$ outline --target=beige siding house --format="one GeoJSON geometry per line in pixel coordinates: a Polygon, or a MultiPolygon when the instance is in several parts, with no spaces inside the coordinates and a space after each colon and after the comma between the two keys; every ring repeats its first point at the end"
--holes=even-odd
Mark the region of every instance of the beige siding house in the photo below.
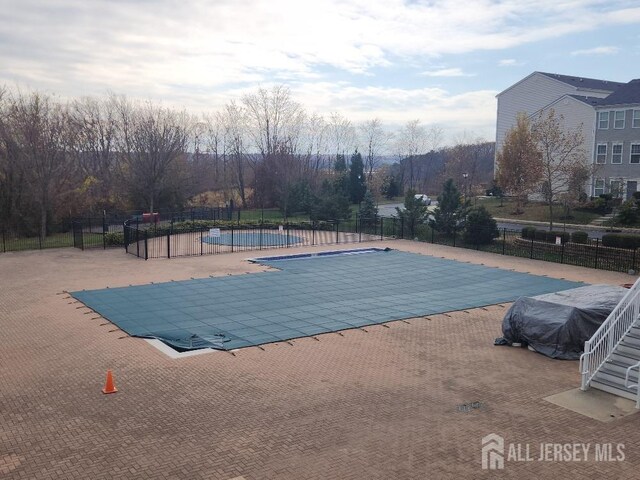
{"type": "MultiPolygon", "coordinates": [[[[600,100],[606,98],[617,89],[625,84],[611,81],[577,77],[541,72],[534,72],[497,95],[496,154],[501,150],[506,134],[515,124],[517,115],[522,112],[529,116],[534,117],[553,108],[558,115],[563,115],[566,127],[570,129],[581,127],[584,139],[583,147],[588,159],[594,159],[595,131],[596,114],[594,109],[600,100]]],[[[592,195],[594,179],[584,186],[586,192],[592,195]]]]}

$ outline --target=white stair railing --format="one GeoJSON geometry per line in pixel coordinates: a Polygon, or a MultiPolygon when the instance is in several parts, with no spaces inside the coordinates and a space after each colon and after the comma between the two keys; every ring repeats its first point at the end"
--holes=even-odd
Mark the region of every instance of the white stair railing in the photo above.
{"type": "Polygon", "coordinates": [[[627,333],[633,326],[638,318],[640,310],[640,278],[639,278],[591,338],[585,342],[584,352],[581,356],[579,369],[582,377],[581,389],[586,390],[595,375],[627,333]]]}
{"type": "Polygon", "coordinates": [[[636,408],[640,410],[640,362],[639,362],[627,368],[625,378],[625,387],[628,389],[636,389],[636,408]],[[630,376],[633,370],[638,370],[639,379],[637,383],[631,383],[631,378],[630,376]]]}

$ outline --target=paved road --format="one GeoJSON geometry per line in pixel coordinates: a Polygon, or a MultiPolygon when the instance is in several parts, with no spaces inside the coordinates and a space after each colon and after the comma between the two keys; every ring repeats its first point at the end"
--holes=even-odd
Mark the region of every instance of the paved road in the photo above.
{"type": "MultiPolygon", "coordinates": [[[[571,233],[575,231],[585,231],[589,233],[590,238],[596,238],[601,239],[605,231],[591,228],[587,225],[579,227],[571,226],[573,227],[566,227],[561,223],[556,223],[553,230],[560,231],[565,231],[571,233]]],[[[403,208],[403,203],[396,203],[394,204],[385,204],[379,205],[378,210],[379,215],[385,217],[396,216],[396,207],[403,208]]],[[[498,222],[498,228],[510,230],[521,231],[523,227],[527,226],[526,224],[506,222],[498,222]]],[[[543,229],[548,227],[541,225],[534,225],[535,227],[543,229]]],[[[436,206],[432,204],[429,208],[431,210],[436,206]]]]}

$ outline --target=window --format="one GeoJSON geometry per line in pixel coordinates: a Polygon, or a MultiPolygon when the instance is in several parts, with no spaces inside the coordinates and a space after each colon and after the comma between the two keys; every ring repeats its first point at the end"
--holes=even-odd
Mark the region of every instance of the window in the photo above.
{"type": "Polygon", "coordinates": [[[640,164],[640,144],[631,144],[630,155],[630,163],[633,164],[640,164]]]}
{"type": "Polygon", "coordinates": [[[599,144],[597,145],[596,156],[596,163],[599,164],[604,164],[606,163],[607,151],[607,144],[599,144]]]}
{"type": "Polygon", "coordinates": [[[640,128],[640,110],[633,110],[632,119],[632,128],[640,128]]]}
{"type": "Polygon", "coordinates": [[[613,144],[612,147],[612,154],[611,163],[614,164],[621,164],[622,162],[623,148],[623,144],[613,144]]]}
{"type": "Polygon", "coordinates": [[[605,181],[602,179],[597,179],[596,181],[595,179],[594,192],[594,196],[597,197],[604,194],[605,181]]]}
{"type": "Polygon", "coordinates": [[[598,129],[608,129],[609,127],[609,112],[607,111],[605,112],[599,112],[598,115],[598,129]]]}
{"type": "Polygon", "coordinates": [[[610,191],[611,195],[615,198],[621,198],[622,196],[621,181],[619,180],[611,180],[610,183],[610,191]]]}
{"type": "Polygon", "coordinates": [[[614,129],[624,129],[625,125],[625,111],[616,111],[614,114],[614,129]]]}

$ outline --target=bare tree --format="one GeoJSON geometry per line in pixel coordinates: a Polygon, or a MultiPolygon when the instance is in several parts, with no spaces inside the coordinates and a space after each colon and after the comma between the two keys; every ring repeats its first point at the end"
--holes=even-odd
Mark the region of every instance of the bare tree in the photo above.
{"type": "Polygon", "coordinates": [[[427,132],[424,126],[420,125],[420,120],[416,119],[408,122],[405,125],[400,131],[398,135],[395,147],[400,161],[405,159],[407,166],[407,175],[405,175],[405,181],[408,181],[408,189],[415,189],[417,179],[419,175],[419,165],[416,161],[415,157],[421,153],[425,153],[427,146],[427,132]]]}
{"type": "Polygon", "coordinates": [[[338,155],[342,155],[346,158],[355,149],[356,139],[355,130],[351,121],[337,112],[334,112],[330,114],[328,122],[328,132],[330,148],[330,152],[336,156],[338,155]]]}
{"type": "Polygon", "coordinates": [[[247,117],[248,133],[261,157],[260,172],[256,172],[256,189],[255,193],[260,199],[260,203],[276,203],[281,205],[286,202],[291,183],[299,177],[299,165],[293,161],[300,152],[301,130],[305,122],[306,115],[300,104],[293,100],[289,89],[283,86],[276,86],[269,91],[264,89],[259,89],[256,93],[245,95],[242,100],[247,117]]]}
{"type": "Polygon", "coordinates": [[[74,172],[72,149],[73,141],[67,108],[49,96],[34,92],[29,94],[18,94],[14,96],[9,109],[9,121],[12,125],[14,138],[19,150],[19,157],[25,168],[25,178],[31,194],[39,209],[40,219],[40,235],[43,239],[47,234],[47,221],[55,203],[72,192],[71,182],[74,172]]]}
{"type": "Polygon", "coordinates": [[[549,218],[550,228],[553,229],[554,211],[554,204],[558,201],[560,196],[568,192],[572,183],[576,184],[576,177],[581,178],[588,177],[586,152],[583,147],[584,138],[581,132],[582,124],[571,130],[565,130],[563,115],[556,116],[554,109],[550,109],[547,113],[540,113],[532,123],[531,128],[532,137],[541,155],[543,169],[541,190],[549,208],[549,218]]]}
{"type": "Polygon", "coordinates": [[[188,138],[188,120],[186,114],[147,103],[134,105],[121,98],[118,104],[122,139],[123,177],[127,184],[132,197],[140,199],[150,211],[154,211],[161,196],[170,196],[180,187],[179,183],[182,179],[182,172],[177,168],[179,159],[185,155],[188,138]]]}
{"type": "Polygon", "coordinates": [[[490,181],[493,177],[492,173],[493,161],[495,155],[493,142],[488,142],[480,138],[476,138],[462,143],[458,143],[452,147],[444,150],[446,153],[446,161],[444,171],[442,177],[443,183],[447,178],[452,178],[461,188],[465,195],[469,195],[478,190],[482,183],[490,181]]]}
{"type": "Polygon", "coordinates": [[[118,131],[117,114],[114,103],[110,99],[102,100],[86,97],[72,103],[70,111],[71,122],[76,132],[75,140],[76,156],[82,179],[82,190],[89,198],[88,204],[90,208],[98,206],[105,208],[116,190],[113,180],[117,155],[116,146],[118,131]]]}
{"type": "Polygon", "coordinates": [[[378,166],[378,156],[382,153],[389,143],[392,137],[391,133],[385,130],[380,119],[374,117],[374,119],[366,121],[359,125],[359,129],[361,137],[361,141],[364,146],[363,152],[364,156],[365,171],[368,184],[372,181],[373,172],[378,166]]]}
{"type": "Polygon", "coordinates": [[[248,132],[246,112],[236,102],[232,101],[224,107],[221,117],[221,123],[224,129],[224,156],[229,158],[229,163],[231,167],[231,177],[236,188],[243,207],[247,208],[247,193],[246,170],[254,165],[248,160],[246,141],[246,137],[248,132]]]}
{"type": "Polygon", "coordinates": [[[526,114],[519,114],[514,127],[507,132],[503,146],[497,157],[497,180],[502,189],[517,197],[516,214],[522,213],[522,204],[527,198],[529,194],[534,192],[538,187],[543,174],[542,156],[531,133],[530,123],[526,114]]]}

